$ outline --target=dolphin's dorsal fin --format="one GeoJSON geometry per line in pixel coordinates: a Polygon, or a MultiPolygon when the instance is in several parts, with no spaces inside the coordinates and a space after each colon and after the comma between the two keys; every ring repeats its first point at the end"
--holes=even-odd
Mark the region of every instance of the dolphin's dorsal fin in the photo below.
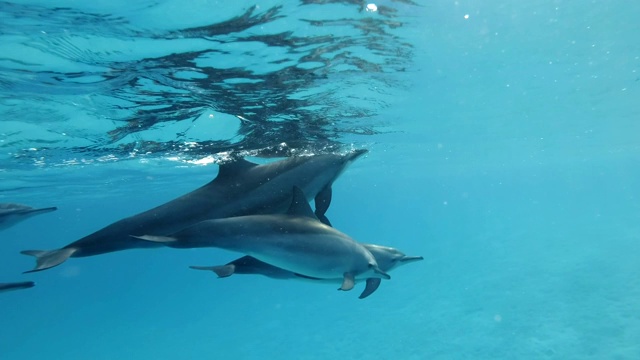
{"type": "Polygon", "coordinates": [[[240,158],[231,162],[225,163],[219,165],[219,170],[216,179],[226,179],[231,177],[235,177],[244,172],[254,167],[258,166],[258,164],[249,161],[242,158],[240,158]]]}
{"type": "Polygon", "coordinates": [[[288,215],[309,217],[318,220],[314,213],[309,204],[303,191],[299,187],[295,186],[293,188],[293,195],[291,204],[287,212],[288,215]]]}

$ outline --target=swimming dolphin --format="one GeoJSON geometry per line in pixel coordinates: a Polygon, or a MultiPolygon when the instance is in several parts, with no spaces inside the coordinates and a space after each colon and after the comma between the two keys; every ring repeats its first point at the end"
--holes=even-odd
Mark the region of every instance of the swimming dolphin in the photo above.
{"type": "MultiPolygon", "coordinates": [[[[213,271],[219,278],[226,277],[236,274],[255,274],[277,279],[308,279],[316,281],[336,281],[332,280],[317,279],[306,277],[302,277],[298,274],[283,269],[261,261],[251,256],[244,256],[224,265],[216,266],[190,266],[191,269],[213,271]]],[[[361,244],[370,251],[375,258],[381,271],[387,272],[400,266],[415,261],[423,260],[423,256],[408,256],[394,248],[371,244],[361,244]]],[[[379,278],[368,278],[365,289],[359,298],[364,299],[376,290],[381,281],[379,278]]],[[[335,280],[340,281],[340,279],[335,280]]]]}
{"type": "Polygon", "coordinates": [[[35,282],[28,281],[26,282],[2,283],[0,283],[0,292],[4,292],[30,288],[35,286],[35,282]]]}
{"type": "Polygon", "coordinates": [[[214,247],[247,254],[267,263],[302,276],[321,279],[342,279],[340,290],[351,290],[354,286],[356,277],[390,279],[390,276],[380,269],[375,258],[368,249],[345,234],[321,222],[316,218],[300,188],[294,187],[292,203],[286,214],[266,215],[252,215],[203,221],[168,236],[145,235],[136,238],[163,244],[175,248],[191,248],[214,247]]]}
{"type": "Polygon", "coordinates": [[[24,220],[36,215],[53,211],[58,209],[55,207],[51,207],[36,209],[25,205],[12,203],[0,203],[0,230],[6,229],[24,220]]]}
{"type": "Polygon", "coordinates": [[[20,253],[36,257],[36,267],[26,273],[44,270],[59,265],[71,257],[83,257],[136,248],[146,248],[160,246],[151,242],[141,241],[129,236],[153,233],[157,235],[167,235],[204,220],[256,214],[282,213],[287,210],[292,198],[291,187],[297,186],[303,189],[309,201],[315,197],[316,215],[328,223],[325,214],[331,201],[331,185],[351,162],[367,152],[365,149],[353,151],[344,155],[328,154],[295,157],[260,165],[242,159],[232,162],[220,165],[218,175],[209,183],[185,195],[152,209],[118,221],[59,249],[50,251],[26,250],[20,253]]]}

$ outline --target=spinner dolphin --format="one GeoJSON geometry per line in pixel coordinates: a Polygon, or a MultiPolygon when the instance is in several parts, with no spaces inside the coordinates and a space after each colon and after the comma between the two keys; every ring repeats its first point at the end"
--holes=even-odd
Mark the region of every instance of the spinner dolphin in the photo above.
{"type": "MultiPolygon", "coordinates": [[[[340,282],[342,279],[318,279],[302,276],[301,275],[269,264],[247,255],[232,261],[224,265],[214,266],[191,266],[192,269],[212,271],[221,278],[230,276],[234,274],[246,274],[261,275],[276,279],[304,279],[323,282],[340,282]]],[[[423,256],[408,256],[395,248],[371,244],[361,244],[370,251],[375,258],[379,268],[384,272],[388,272],[402,265],[421,260],[423,260],[423,256]]],[[[359,297],[361,299],[365,298],[375,291],[381,282],[379,278],[368,278],[365,289],[359,297]]],[[[356,278],[356,282],[360,279],[356,278]]]]}
{"type": "Polygon", "coordinates": [[[345,234],[319,221],[311,209],[302,190],[294,186],[292,202],[289,209],[285,214],[267,215],[252,215],[203,221],[168,236],[145,235],[136,238],[176,248],[200,248],[213,247],[237,252],[249,255],[261,261],[301,276],[316,279],[341,279],[341,290],[351,290],[354,286],[356,277],[371,279],[390,279],[390,276],[380,269],[376,259],[368,249],[345,234]]]}

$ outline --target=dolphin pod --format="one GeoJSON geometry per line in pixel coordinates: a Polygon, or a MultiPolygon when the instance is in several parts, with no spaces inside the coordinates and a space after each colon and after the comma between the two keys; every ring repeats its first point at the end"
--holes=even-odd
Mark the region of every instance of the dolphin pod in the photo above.
{"type": "MultiPolygon", "coordinates": [[[[265,164],[257,164],[241,159],[221,164],[216,177],[202,187],[157,207],[120,220],[63,247],[55,250],[25,250],[20,253],[36,257],[36,267],[26,273],[45,270],[61,264],[71,257],[85,257],[129,249],[158,247],[189,248],[213,247],[237,252],[245,255],[224,265],[191,268],[201,270],[211,270],[221,278],[237,274],[256,274],[278,279],[293,279],[340,284],[339,290],[351,290],[358,282],[365,281],[366,285],[359,298],[366,298],[377,290],[383,279],[390,279],[388,272],[406,263],[422,260],[422,256],[408,256],[394,248],[358,242],[333,227],[326,215],[332,199],[332,185],[349,164],[368,151],[358,150],[346,154],[330,154],[294,157],[265,164]],[[315,204],[315,212],[309,204],[313,199],[315,204]]],[[[17,283],[0,283],[0,292],[34,287],[32,282],[17,283]]],[[[55,208],[35,209],[25,207],[35,213],[55,210],[55,208]]],[[[0,226],[4,219],[0,205],[0,226]]]]}
{"type": "Polygon", "coordinates": [[[63,247],[55,250],[24,250],[22,254],[34,256],[36,260],[36,268],[25,273],[45,270],[61,264],[71,257],[83,257],[136,248],[159,247],[156,243],[139,240],[129,236],[149,234],[164,235],[170,234],[205,220],[257,214],[272,214],[285,212],[292,199],[291,189],[295,186],[301,188],[309,201],[315,199],[315,215],[321,220],[329,224],[325,214],[331,202],[332,192],[331,186],[349,164],[367,152],[367,150],[356,150],[344,155],[330,154],[294,157],[275,162],[260,165],[241,159],[220,165],[218,175],[209,183],[185,195],[142,213],[120,220],[63,247]]]}
{"type": "MultiPolygon", "coordinates": [[[[246,274],[261,275],[276,279],[303,279],[317,281],[326,281],[335,282],[334,279],[320,279],[308,277],[280,268],[259,260],[251,256],[246,255],[230,262],[224,265],[212,266],[190,266],[191,269],[213,271],[220,278],[226,277],[236,274],[246,274]]],[[[384,272],[388,272],[402,265],[416,261],[423,260],[423,256],[408,256],[395,248],[371,244],[362,244],[375,258],[379,268],[384,272]]],[[[380,283],[380,278],[370,278],[366,280],[366,287],[359,297],[360,299],[364,299],[375,291],[378,287],[380,283]]]]}
{"type": "Polygon", "coordinates": [[[42,208],[36,209],[26,205],[11,203],[0,203],[0,230],[6,229],[16,224],[33,216],[57,210],[57,207],[52,207],[42,208]]]}
{"type": "Polygon", "coordinates": [[[203,221],[168,236],[143,235],[136,238],[176,248],[190,248],[213,247],[239,252],[254,257],[259,260],[303,277],[314,279],[341,279],[341,290],[351,290],[354,286],[356,277],[366,278],[372,289],[365,289],[361,298],[369,295],[378,287],[380,279],[390,279],[389,275],[380,268],[376,259],[368,249],[345,234],[319,221],[311,209],[302,190],[294,186],[291,204],[286,214],[251,215],[203,221]]]}

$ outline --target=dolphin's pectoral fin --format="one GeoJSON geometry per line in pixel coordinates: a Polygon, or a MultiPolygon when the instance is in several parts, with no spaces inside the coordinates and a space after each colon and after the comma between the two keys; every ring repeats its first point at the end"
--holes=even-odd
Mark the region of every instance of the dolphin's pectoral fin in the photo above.
{"type": "Polygon", "coordinates": [[[230,276],[234,274],[235,272],[235,265],[231,264],[226,264],[228,265],[216,266],[190,266],[191,269],[213,271],[220,278],[222,278],[230,276]]]}
{"type": "Polygon", "coordinates": [[[365,288],[359,297],[359,299],[363,299],[367,297],[377,290],[379,286],[381,283],[381,279],[379,278],[368,278],[366,281],[366,286],[365,288]]]}
{"type": "Polygon", "coordinates": [[[372,269],[374,273],[378,275],[379,278],[388,279],[392,278],[387,273],[383,271],[376,265],[370,264],[370,268],[372,269]]]}
{"type": "Polygon", "coordinates": [[[331,203],[332,197],[332,190],[331,186],[327,186],[318,193],[315,198],[315,209],[316,207],[315,213],[316,217],[323,223],[329,226],[332,226],[329,220],[325,215],[325,214],[329,207],[331,203]]]}
{"type": "Polygon", "coordinates": [[[344,277],[342,285],[338,290],[346,291],[350,290],[354,287],[355,283],[355,278],[353,274],[351,273],[344,273],[344,277]]]}
{"type": "Polygon", "coordinates": [[[32,270],[23,273],[28,273],[35,272],[51,268],[61,264],[69,258],[77,249],[75,248],[63,248],[59,249],[50,251],[33,250],[29,250],[21,251],[22,254],[36,257],[36,267],[32,270]]]}

